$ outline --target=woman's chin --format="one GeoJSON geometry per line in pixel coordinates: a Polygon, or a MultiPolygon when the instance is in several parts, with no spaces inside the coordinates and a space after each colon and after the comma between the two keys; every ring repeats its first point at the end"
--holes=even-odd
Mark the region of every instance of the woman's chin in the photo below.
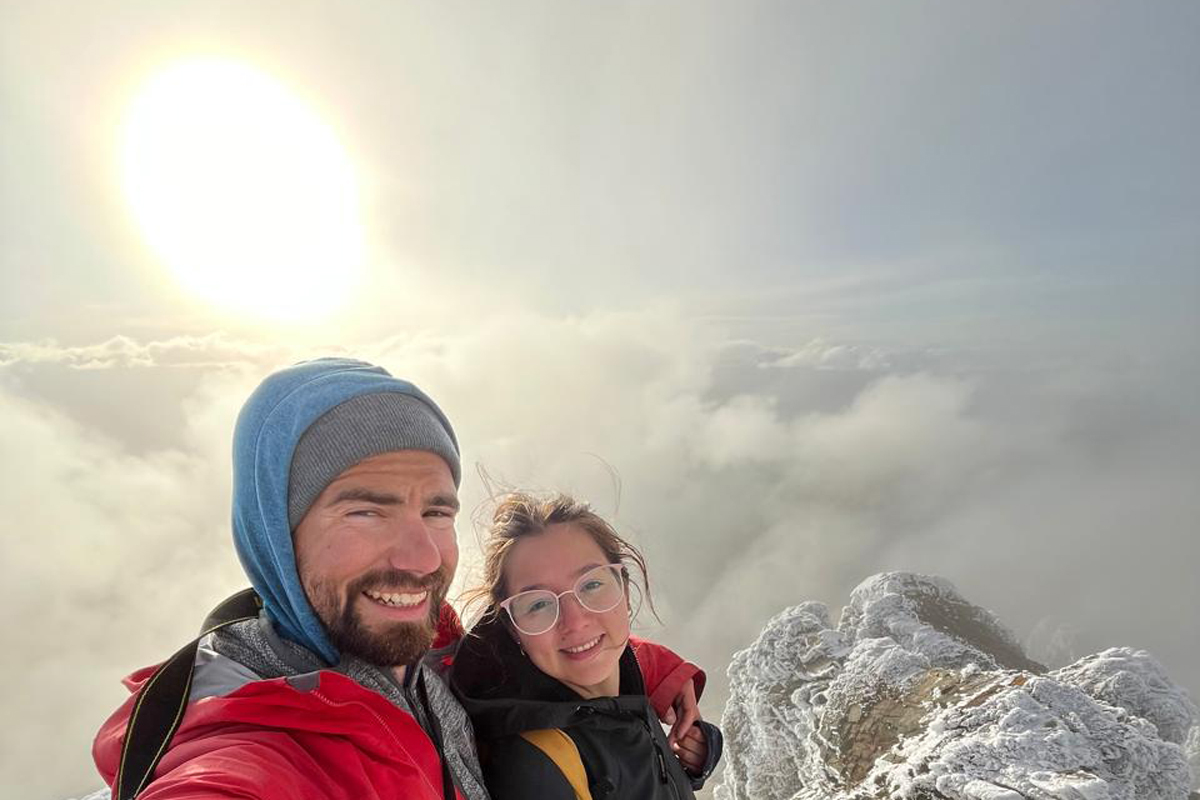
{"type": "Polygon", "coordinates": [[[619,685],[619,654],[611,654],[607,652],[600,652],[585,660],[564,658],[558,658],[551,669],[543,671],[587,697],[616,695],[619,685]]]}

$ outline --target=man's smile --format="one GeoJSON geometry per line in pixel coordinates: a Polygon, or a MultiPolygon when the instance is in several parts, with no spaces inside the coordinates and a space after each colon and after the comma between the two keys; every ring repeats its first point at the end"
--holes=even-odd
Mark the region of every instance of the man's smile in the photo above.
{"type": "Polygon", "coordinates": [[[424,603],[430,593],[427,589],[416,592],[381,592],[366,590],[362,593],[376,603],[393,608],[410,608],[418,606],[424,603]]]}

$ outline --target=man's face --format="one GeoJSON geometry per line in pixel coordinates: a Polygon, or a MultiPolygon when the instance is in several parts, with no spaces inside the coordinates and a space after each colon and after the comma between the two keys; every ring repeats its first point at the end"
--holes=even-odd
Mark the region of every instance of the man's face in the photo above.
{"type": "Polygon", "coordinates": [[[413,663],[432,644],[442,601],[455,572],[458,556],[454,522],[459,506],[450,469],[440,457],[429,452],[408,450],[371,456],[343,472],[325,488],[292,533],[298,573],[309,600],[337,649],[383,667],[413,663]]]}

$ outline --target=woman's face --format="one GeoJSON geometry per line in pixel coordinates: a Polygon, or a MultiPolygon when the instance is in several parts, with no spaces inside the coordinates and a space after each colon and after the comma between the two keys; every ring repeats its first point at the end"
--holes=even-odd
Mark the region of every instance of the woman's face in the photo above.
{"type": "MultiPolygon", "coordinates": [[[[568,686],[584,697],[613,696],[619,692],[619,659],[628,641],[630,628],[627,596],[609,611],[598,613],[583,608],[573,594],[560,597],[558,620],[549,631],[534,636],[514,631],[528,657],[541,671],[568,686]]],[[[509,597],[530,589],[547,589],[556,594],[573,589],[583,573],[610,562],[591,535],[574,523],[551,525],[543,533],[522,538],[513,545],[505,559],[504,574],[509,597]]]]}

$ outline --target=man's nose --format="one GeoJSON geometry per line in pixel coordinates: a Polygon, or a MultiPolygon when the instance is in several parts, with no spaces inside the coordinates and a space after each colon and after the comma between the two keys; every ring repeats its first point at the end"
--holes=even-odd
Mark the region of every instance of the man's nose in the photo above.
{"type": "Polygon", "coordinates": [[[396,520],[391,536],[390,547],[388,555],[389,565],[395,569],[425,575],[435,572],[441,567],[442,556],[432,533],[422,516],[413,518],[405,516],[396,520]]]}

